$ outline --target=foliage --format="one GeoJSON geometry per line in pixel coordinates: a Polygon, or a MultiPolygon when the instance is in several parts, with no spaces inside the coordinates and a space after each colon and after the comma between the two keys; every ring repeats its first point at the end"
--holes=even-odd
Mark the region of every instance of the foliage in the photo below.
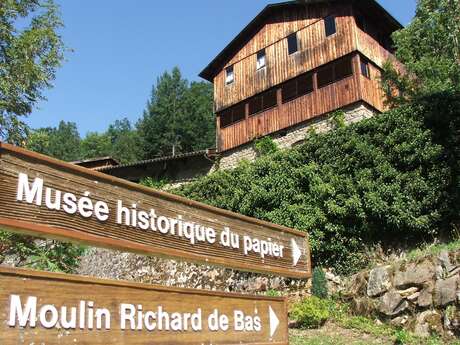
{"type": "Polygon", "coordinates": [[[334,124],[335,128],[344,128],[346,125],[345,118],[345,114],[343,110],[336,110],[330,115],[331,121],[334,124]]]}
{"type": "Polygon", "coordinates": [[[364,246],[380,242],[389,244],[396,239],[398,243],[428,240],[438,235],[459,217],[459,167],[460,157],[458,140],[460,97],[456,95],[441,95],[416,104],[406,105],[379,116],[326,133],[311,136],[304,144],[292,149],[261,157],[253,163],[244,162],[232,171],[218,171],[181,188],[177,193],[196,200],[246,215],[309,232],[313,259],[316,265],[334,267],[338,273],[347,273],[359,269],[366,263],[363,259],[364,246]]]}
{"type": "Polygon", "coordinates": [[[42,128],[32,131],[28,137],[26,143],[26,147],[31,150],[66,161],[72,161],[80,159],[81,155],[80,146],[81,139],[77,127],[75,123],[71,122],[60,121],[60,122],[57,128],[42,128]]]}
{"type": "Polygon", "coordinates": [[[84,248],[80,246],[76,246],[71,244],[48,240],[41,240],[28,236],[21,235],[0,231],[0,264],[4,262],[7,257],[12,256],[17,266],[24,266],[36,269],[51,271],[73,273],[78,266],[79,258],[84,253],[84,248]]]}
{"type": "Polygon", "coordinates": [[[272,297],[280,297],[282,295],[280,291],[272,289],[269,289],[266,293],[267,296],[272,297]]]}
{"type": "Polygon", "coordinates": [[[265,137],[255,140],[254,144],[254,148],[258,155],[260,156],[274,153],[279,150],[278,149],[277,145],[274,141],[270,136],[265,136],[265,137]]]}
{"type": "Polygon", "coordinates": [[[395,45],[397,59],[404,64],[406,73],[401,74],[390,64],[386,64],[383,81],[391,102],[397,103],[409,98],[418,97],[443,92],[458,92],[460,88],[460,3],[455,0],[420,0],[417,5],[416,16],[408,26],[401,30],[394,33],[393,38],[395,45]],[[393,86],[400,90],[402,94],[391,94],[393,86]]]}
{"type": "Polygon", "coordinates": [[[169,181],[165,179],[160,180],[156,180],[150,177],[149,177],[142,179],[140,182],[141,185],[155,189],[162,189],[169,184],[169,181]]]}
{"type": "Polygon", "coordinates": [[[311,296],[295,304],[292,309],[290,315],[302,328],[317,328],[324,324],[330,316],[328,306],[328,302],[315,296],[311,296]]]}
{"type": "Polygon", "coordinates": [[[103,133],[89,132],[81,143],[81,158],[86,159],[109,156],[118,160],[123,164],[138,161],[141,155],[140,150],[140,139],[136,130],[132,126],[130,122],[127,118],[121,120],[117,120],[108,127],[107,131],[103,133]]]}
{"type": "Polygon", "coordinates": [[[181,152],[190,152],[215,146],[215,132],[212,95],[212,85],[204,82],[189,82],[181,76],[180,70],[176,66],[171,73],[165,72],[157,81],[152,90],[151,96],[143,115],[137,125],[141,140],[143,156],[147,159],[157,156],[171,155],[181,152]]]}
{"type": "Polygon", "coordinates": [[[322,268],[318,267],[315,267],[313,271],[312,280],[312,294],[317,297],[323,299],[328,297],[327,281],[326,278],[325,274],[322,268]]]}
{"type": "Polygon", "coordinates": [[[51,87],[51,83],[55,77],[56,70],[63,60],[64,46],[57,31],[63,26],[59,16],[57,7],[52,0],[41,1],[31,0],[1,0],[0,5],[0,139],[21,145],[28,129],[21,118],[30,114],[34,105],[39,101],[44,99],[43,90],[51,87]]]}

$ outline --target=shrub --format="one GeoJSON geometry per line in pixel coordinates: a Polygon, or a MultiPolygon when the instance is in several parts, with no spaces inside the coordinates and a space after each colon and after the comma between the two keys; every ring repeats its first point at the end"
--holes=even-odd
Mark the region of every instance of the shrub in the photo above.
{"type": "Polygon", "coordinates": [[[271,154],[277,151],[278,149],[277,145],[270,136],[265,136],[265,137],[258,139],[254,142],[254,148],[258,155],[260,156],[264,155],[271,154]]]}
{"type": "Polygon", "coordinates": [[[321,326],[326,322],[330,315],[328,302],[319,298],[315,296],[313,296],[305,299],[299,303],[295,304],[291,312],[292,318],[298,323],[300,327],[305,328],[317,328],[321,326]]]}
{"type": "Polygon", "coordinates": [[[323,298],[323,299],[328,297],[327,282],[325,274],[322,268],[318,267],[314,267],[316,268],[313,270],[312,281],[312,294],[317,297],[319,298],[323,298]]]}
{"type": "Polygon", "coordinates": [[[425,240],[438,236],[448,225],[458,220],[460,185],[459,179],[460,145],[459,134],[460,124],[460,96],[446,96],[411,105],[407,105],[370,119],[323,134],[311,135],[305,143],[293,149],[280,151],[260,157],[253,163],[245,163],[230,171],[219,171],[184,187],[176,192],[187,197],[242,214],[309,232],[313,261],[318,265],[335,268],[338,273],[345,274],[361,269],[365,264],[364,247],[375,243],[390,244],[396,240],[398,245],[425,240]]]}

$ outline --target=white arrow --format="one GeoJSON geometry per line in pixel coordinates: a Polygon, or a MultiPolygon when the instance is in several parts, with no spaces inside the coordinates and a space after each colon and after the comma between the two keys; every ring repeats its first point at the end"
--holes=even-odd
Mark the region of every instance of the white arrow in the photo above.
{"type": "Polygon", "coordinates": [[[292,254],[293,262],[293,266],[296,266],[302,254],[302,253],[297,243],[294,239],[291,239],[292,254]]]}
{"type": "Polygon", "coordinates": [[[269,306],[269,310],[270,328],[270,338],[272,338],[276,331],[280,323],[278,318],[273,310],[271,306],[269,306]]]}

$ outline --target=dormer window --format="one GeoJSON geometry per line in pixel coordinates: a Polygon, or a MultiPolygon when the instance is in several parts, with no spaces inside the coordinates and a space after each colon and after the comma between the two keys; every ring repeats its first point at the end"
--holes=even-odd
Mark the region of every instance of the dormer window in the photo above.
{"type": "Polygon", "coordinates": [[[234,67],[233,65],[226,68],[226,84],[228,85],[234,82],[234,67]]]}
{"type": "Polygon", "coordinates": [[[336,23],[335,16],[329,16],[324,19],[325,27],[326,37],[328,37],[336,33],[336,23]]]}
{"type": "Polygon", "coordinates": [[[297,33],[292,33],[294,34],[290,34],[287,39],[288,43],[288,51],[289,55],[290,55],[298,51],[298,42],[297,33]]]}
{"type": "Polygon", "coordinates": [[[257,62],[256,66],[257,70],[264,68],[266,65],[266,56],[265,49],[261,50],[257,53],[257,62]]]}

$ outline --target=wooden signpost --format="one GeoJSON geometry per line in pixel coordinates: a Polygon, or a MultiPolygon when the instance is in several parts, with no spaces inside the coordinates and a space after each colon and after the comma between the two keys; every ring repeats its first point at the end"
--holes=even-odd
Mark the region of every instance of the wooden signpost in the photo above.
{"type": "MultiPolygon", "coordinates": [[[[158,191],[9,145],[0,143],[0,229],[44,237],[151,255],[297,278],[311,277],[311,266],[307,235],[301,232],[216,208],[167,193],[158,191]]],[[[287,304],[285,299],[162,287],[0,267],[0,344],[52,344],[200,345],[249,345],[288,344],[287,304]]]]}
{"type": "Polygon", "coordinates": [[[210,344],[223,345],[227,344],[288,345],[288,335],[286,301],[281,298],[262,297],[194,290],[160,287],[142,284],[83,278],[76,276],[46,273],[14,269],[0,268],[0,345],[26,344],[67,345],[71,344],[112,345],[128,344],[145,345],[193,345],[210,344]]]}
{"type": "Polygon", "coordinates": [[[219,209],[167,193],[148,188],[84,168],[69,164],[13,146],[1,143],[0,151],[0,227],[13,231],[41,236],[152,255],[223,266],[242,270],[274,274],[296,278],[308,278],[311,272],[307,238],[305,233],[219,209]]]}

